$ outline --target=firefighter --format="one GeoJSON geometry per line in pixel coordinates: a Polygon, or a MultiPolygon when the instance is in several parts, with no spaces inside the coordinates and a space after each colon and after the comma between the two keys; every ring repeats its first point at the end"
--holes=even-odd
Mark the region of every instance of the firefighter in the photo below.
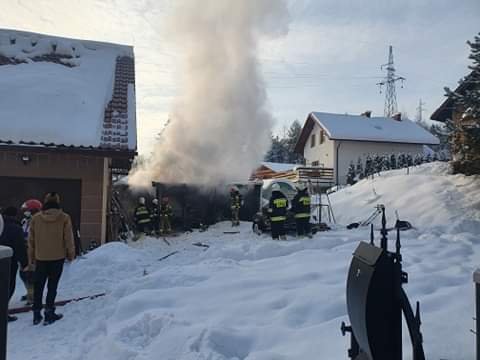
{"type": "Polygon", "coordinates": [[[156,235],[160,235],[160,219],[159,202],[157,198],[154,198],[152,201],[151,220],[152,230],[156,235]]]}
{"type": "Polygon", "coordinates": [[[268,209],[270,217],[272,239],[279,239],[286,240],[285,223],[287,214],[288,204],[288,200],[285,195],[281,191],[280,185],[276,183],[272,185],[272,193],[269,204],[269,209],[268,209]]]}
{"type": "Polygon", "coordinates": [[[236,186],[233,186],[230,191],[230,203],[232,214],[232,227],[240,225],[239,216],[240,209],[243,204],[242,196],[236,186]]]}
{"type": "Polygon", "coordinates": [[[310,215],[311,207],[310,209],[311,200],[306,186],[302,184],[303,185],[298,186],[298,191],[296,195],[292,201],[292,209],[294,213],[296,222],[297,236],[300,237],[306,236],[311,237],[310,232],[310,215]]]}
{"type": "Polygon", "coordinates": [[[148,234],[150,230],[151,223],[151,219],[150,212],[148,208],[145,203],[145,198],[141,196],[138,200],[138,205],[134,212],[134,219],[137,232],[140,233],[148,234]]]}
{"type": "Polygon", "coordinates": [[[161,227],[160,232],[163,234],[169,234],[171,231],[171,218],[173,214],[173,211],[171,206],[169,203],[169,199],[168,197],[164,197],[163,196],[162,201],[160,208],[160,225],[161,227]]]}

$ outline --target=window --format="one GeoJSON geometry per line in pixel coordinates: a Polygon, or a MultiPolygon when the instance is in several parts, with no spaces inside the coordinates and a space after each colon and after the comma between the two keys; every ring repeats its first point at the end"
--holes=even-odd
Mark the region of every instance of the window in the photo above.
{"type": "Polygon", "coordinates": [[[314,147],[315,145],[315,134],[312,134],[311,139],[311,147],[314,147]]]}
{"type": "Polygon", "coordinates": [[[320,165],[319,161],[314,161],[310,164],[314,167],[318,167],[320,165]]]}
{"type": "Polygon", "coordinates": [[[323,144],[325,140],[325,134],[323,129],[321,130],[320,131],[319,144],[323,144]]]}

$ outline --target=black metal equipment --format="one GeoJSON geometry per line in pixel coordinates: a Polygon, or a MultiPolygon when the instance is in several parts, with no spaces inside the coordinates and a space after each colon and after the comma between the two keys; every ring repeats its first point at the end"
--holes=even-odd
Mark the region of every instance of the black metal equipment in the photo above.
{"type": "Polygon", "coordinates": [[[351,326],[346,326],[343,322],[341,328],[343,336],[347,332],[351,332],[351,347],[348,353],[349,358],[356,360],[402,360],[402,311],[405,317],[411,340],[413,351],[413,360],[425,360],[420,329],[421,324],[419,303],[417,302],[415,315],[402,285],[408,282],[408,275],[402,269],[402,262],[400,236],[400,229],[396,228],[397,234],[395,252],[388,251],[388,244],[385,212],[385,208],[381,207],[382,223],[380,248],[374,245],[373,225],[370,234],[370,243],[361,242],[354,253],[349,271],[347,283],[347,307],[351,326]]]}
{"type": "Polygon", "coordinates": [[[11,248],[3,246],[0,246],[0,360],[6,360],[7,340],[7,318],[9,297],[10,281],[10,269],[11,257],[13,253],[11,248]]]}
{"type": "Polygon", "coordinates": [[[473,279],[473,280],[475,284],[475,304],[476,312],[475,319],[476,325],[475,330],[472,330],[475,335],[476,339],[476,360],[480,360],[480,269],[478,269],[474,272],[473,279]]]}

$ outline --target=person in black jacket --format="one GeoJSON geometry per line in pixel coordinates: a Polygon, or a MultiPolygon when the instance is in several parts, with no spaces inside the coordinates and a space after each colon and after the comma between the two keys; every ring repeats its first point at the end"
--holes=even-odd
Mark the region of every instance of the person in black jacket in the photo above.
{"type": "Polygon", "coordinates": [[[280,186],[277,184],[272,184],[272,193],[269,204],[269,209],[268,209],[270,217],[272,239],[279,239],[285,240],[286,238],[285,225],[286,217],[287,219],[288,200],[284,194],[280,190],[280,186]]]}
{"type": "Polygon", "coordinates": [[[306,187],[303,185],[298,186],[298,192],[292,201],[292,209],[295,215],[297,234],[300,237],[306,236],[310,237],[310,211],[311,200],[306,187]]]}
{"type": "MultiPolygon", "coordinates": [[[[15,290],[17,272],[18,270],[18,264],[20,264],[22,270],[27,268],[28,264],[28,258],[23,234],[23,230],[20,223],[16,219],[19,211],[14,207],[7,207],[3,212],[4,229],[0,236],[0,245],[7,246],[13,249],[13,255],[11,259],[10,282],[9,297],[10,300],[15,290]]],[[[13,316],[8,316],[8,321],[14,321],[18,319],[13,316]]]]}
{"type": "Polygon", "coordinates": [[[157,198],[152,199],[151,219],[152,230],[155,235],[160,235],[160,213],[159,202],[157,198]]]}
{"type": "Polygon", "coordinates": [[[138,233],[149,234],[151,229],[150,230],[151,224],[151,216],[150,211],[146,205],[144,197],[140,197],[138,201],[138,205],[135,209],[134,214],[134,218],[136,229],[138,233]]]}

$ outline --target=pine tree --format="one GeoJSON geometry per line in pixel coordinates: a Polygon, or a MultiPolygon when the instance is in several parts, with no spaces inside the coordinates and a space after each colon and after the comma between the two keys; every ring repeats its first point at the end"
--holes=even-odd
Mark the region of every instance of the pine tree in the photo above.
{"type": "Polygon", "coordinates": [[[406,155],[403,153],[401,153],[398,158],[398,163],[397,168],[400,169],[401,169],[407,166],[406,155]]]}
{"type": "Polygon", "coordinates": [[[414,160],[412,161],[414,161],[414,165],[417,166],[422,164],[422,159],[420,154],[415,154],[414,160]]]}
{"type": "Polygon", "coordinates": [[[390,158],[387,154],[384,154],[382,160],[382,169],[383,171],[387,171],[391,169],[390,158]]]}
{"type": "Polygon", "coordinates": [[[413,166],[413,158],[411,154],[409,152],[406,156],[406,166],[409,167],[413,166]]]}
{"type": "Polygon", "coordinates": [[[373,162],[374,162],[374,173],[378,173],[378,174],[382,171],[383,165],[383,158],[377,154],[375,154],[373,162]]]}
{"type": "Polygon", "coordinates": [[[371,175],[373,175],[373,162],[371,157],[369,153],[366,158],[365,165],[365,177],[367,177],[367,178],[371,175]]]}
{"type": "Polygon", "coordinates": [[[356,180],[355,182],[356,175],[355,172],[355,166],[352,160],[351,162],[348,169],[347,176],[347,184],[351,185],[355,184],[356,180]]]}
{"type": "Polygon", "coordinates": [[[295,152],[295,146],[300,136],[302,130],[302,126],[298,120],[295,120],[291,125],[286,135],[285,142],[288,152],[286,162],[289,163],[303,163],[303,157],[299,154],[295,152]]]}
{"type": "Polygon", "coordinates": [[[452,131],[450,140],[452,145],[451,151],[455,154],[455,160],[453,163],[454,172],[462,172],[467,174],[480,173],[480,32],[474,39],[474,41],[466,41],[470,48],[470,53],[469,58],[473,63],[468,67],[472,72],[459,82],[467,84],[466,90],[461,93],[452,91],[445,87],[446,95],[452,99],[457,109],[463,111],[462,117],[454,125],[449,127],[452,131]]]}
{"type": "Polygon", "coordinates": [[[390,168],[393,169],[397,169],[397,161],[396,154],[391,154],[390,157],[390,168]]]}
{"type": "Polygon", "coordinates": [[[288,158],[288,150],[285,145],[284,141],[277,136],[272,136],[272,141],[270,149],[267,153],[265,157],[265,161],[272,162],[281,163],[285,163],[288,158]]]}
{"type": "Polygon", "coordinates": [[[359,180],[364,178],[364,172],[363,165],[361,157],[359,157],[357,161],[356,169],[356,173],[357,177],[359,180]]]}

